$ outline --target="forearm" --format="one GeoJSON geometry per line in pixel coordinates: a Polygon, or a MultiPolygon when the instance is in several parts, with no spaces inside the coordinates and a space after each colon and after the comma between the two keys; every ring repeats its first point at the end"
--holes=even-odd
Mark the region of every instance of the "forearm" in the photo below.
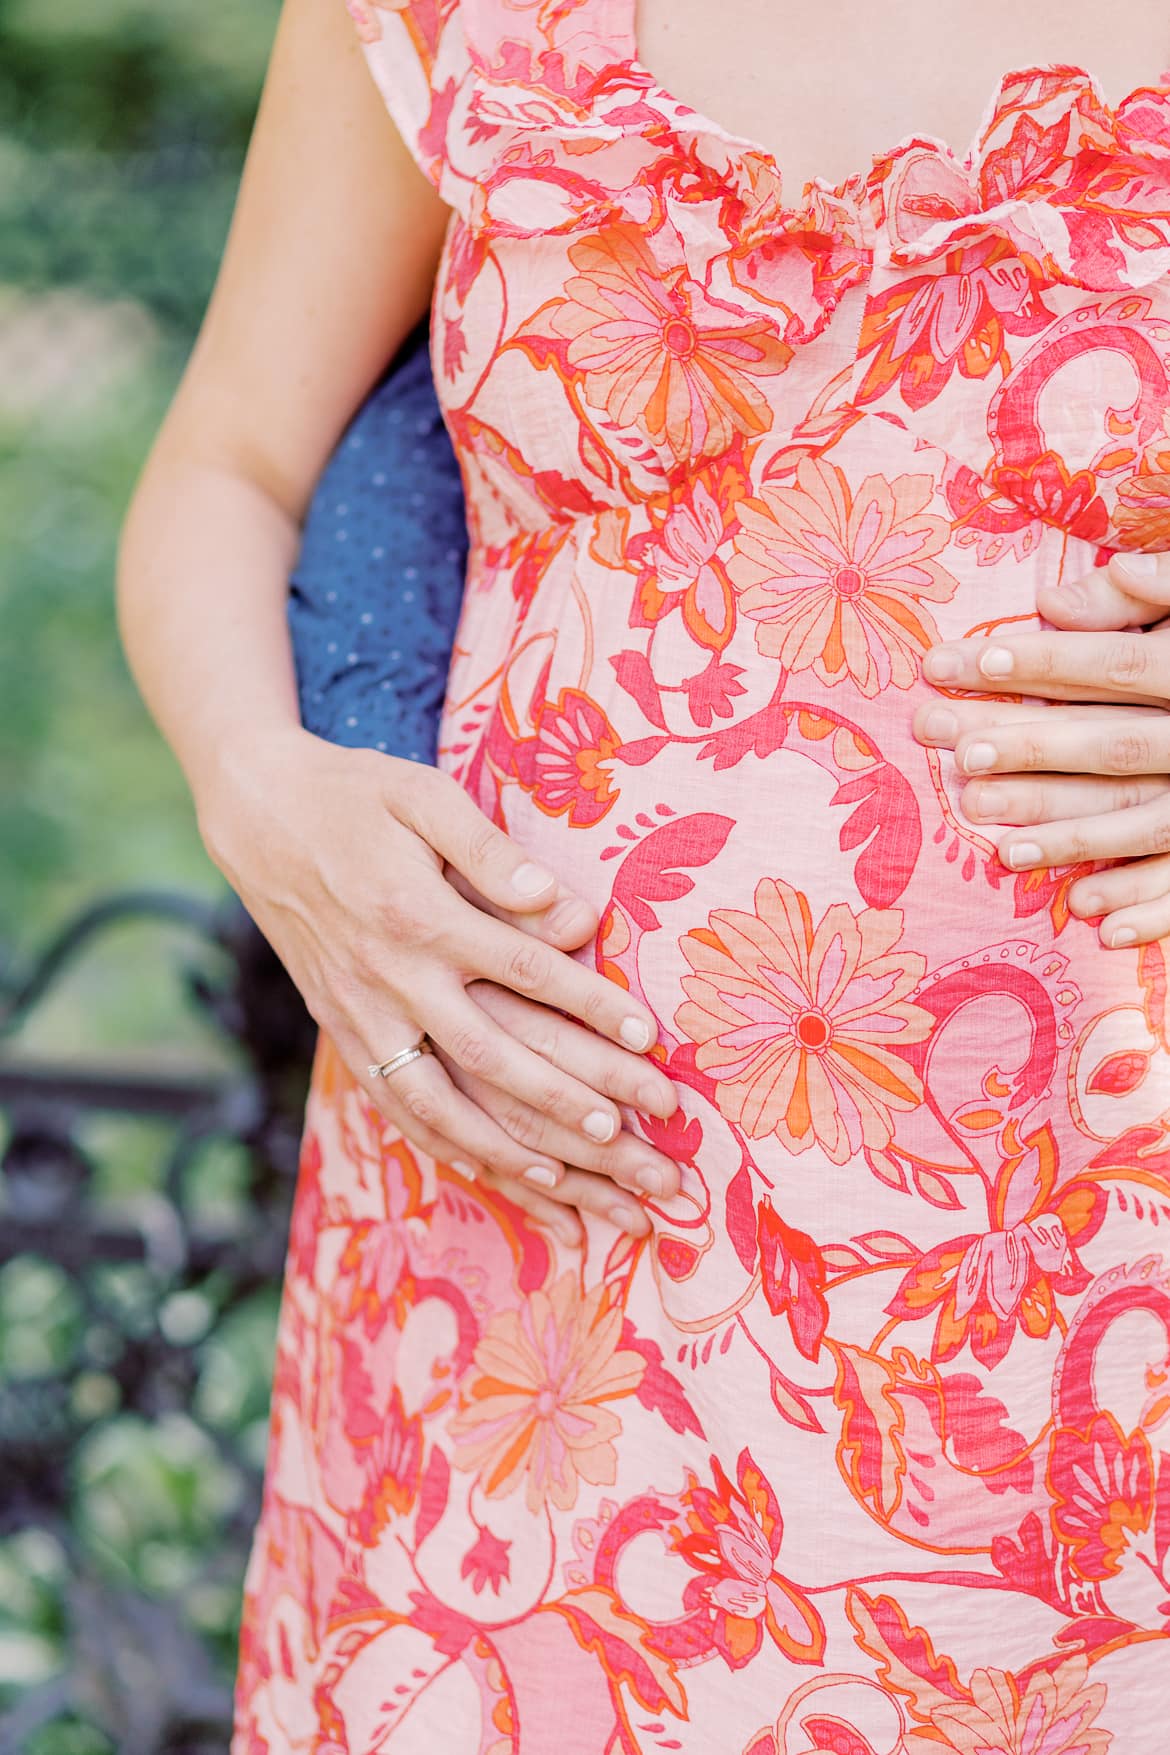
{"type": "Polygon", "coordinates": [[[230,462],[192,455],[162,439],[148,459],[123,525],[118,559],[117,602],[119,628],[130,669],[147,706],[185,774],[205,839],[227,796],[261,752],[300,727],[294,666],[286,620],[287,581],[301,535],[296,518],[275,494],[230,462]]]}

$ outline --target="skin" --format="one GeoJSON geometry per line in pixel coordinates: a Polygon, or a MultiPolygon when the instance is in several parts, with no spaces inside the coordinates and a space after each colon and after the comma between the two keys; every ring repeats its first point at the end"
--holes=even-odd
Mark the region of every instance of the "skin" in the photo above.
{"type": "Polygon", "coordinates": [[[1015,871],[1106,859],[1123,862],[1080,879],[1068,890],[1069,909],[1082,919],[1097,919],[1103,947],[1121,949],[1170,934],[1170,681],[1170,626],[1141,631],[1170,611],[1170,556],[1116,556],[1105,567],[1038,595],[1038,608],[1054,631],[939,644],[924,659],[923,675],[940,688],[939,700],[916,713],[913,730],[923,744],[953,751],[958,772],[971,776],[960,795],[963,811],[980,826],[1007,825],[997,845],[1001,860],[1015,871]],[[992,698],[1007,693],[1024,697],[1014,704],[992,698]],[[959,698],[951,690],[973,691],[977,698],[959,698]],[[1039,706],[1035,697],[1068,705],[1039,706]]]}
{"type": "MultiPolygon", "coordinates": [[[[116,576],[119,629],[132,674],[188,781],[203,842],[287,967],[308,1007],[380,1112],[451,1174],[476,1175],[499,1186],[569,1243],[581,1240],[579,1208],[645,1235],[644,1199],[676,1192],[679,1167],[646,1144],[635,1115],[671,1115],[678,1097],[653,1059],[655,1019],[571,954],[593,939],[597,910],[486,819],[448,776],[382,754],[327,745],[301,727],[285,609],[287,581],[314,486],[344,426],[428,304],[448,212],[406,151],[376,90],[340,0],[285,0],[222,266],[194,351],[142,471],[123,525],[116,576]],[[367,1072],[426,1031],[438,1049],[384,1081],[367,1072]]],[[[641,0],[641,51],[669,87],[739,130],[837,179],[914,126],[967,137],[1005,60],[1079,58],[1098,69],[1113,98],[1167,61],[1164,17],[1152,4],[1130,6],[1123,40],[1095,0],[1018,9],[1007,0],[909,0],[880,18],[858,0],[792,10],[792,55],[753,57],[749,76],[728,49],[748,31],[777,28],[772,0],[729,0],[720,32],[711,33],[709,0],[641,0]],[[829,57],[846,101],[828,106],[802,70],[829,57]],[[872,80],[875,53],[900,72],[896,83],[872,80]]]]}

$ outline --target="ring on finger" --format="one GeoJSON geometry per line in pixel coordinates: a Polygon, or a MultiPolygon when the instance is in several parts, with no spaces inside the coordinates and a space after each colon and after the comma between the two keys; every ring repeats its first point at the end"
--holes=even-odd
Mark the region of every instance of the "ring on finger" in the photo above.
{"type": "Polygon", "coordinates": [[[388,1078],[395,1072],[426,1054],[433,1053],[434,1049],[425,1031],[416,1042],[381,1063],[371,1063],[368,1067],[369,1076],[388,1078]]]}

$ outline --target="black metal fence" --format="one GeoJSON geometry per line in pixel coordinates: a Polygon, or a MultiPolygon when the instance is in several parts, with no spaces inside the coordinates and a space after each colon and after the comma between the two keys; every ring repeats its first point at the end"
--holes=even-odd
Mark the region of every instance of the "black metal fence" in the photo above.
{"type": "Polygon", "coordinates": [[[85,910],[27,965],[0,973],[0,1139],[0,1543],[9,1586],[0,1578],[0,1755],[222,1755],[228,1746],[239,1587],[259,1500],[272,1329],[283,1262],[314,1030],[292,983],[234,895],[217,902],[150,891],[111,896],[85,910]],[[145,1042],[142,1070],[31,1059],[14,1046],[18,1032],[87,950],[111,930],[167,921],[181,950],[169,977],[215,1031],[227,1072],[185,1077],[151,1071],[145,1042]],[[151,1143],[151,1173],[128,1198],[108,1160],[111,1120],[116,1128],[142,1123],[151,1143]]]}

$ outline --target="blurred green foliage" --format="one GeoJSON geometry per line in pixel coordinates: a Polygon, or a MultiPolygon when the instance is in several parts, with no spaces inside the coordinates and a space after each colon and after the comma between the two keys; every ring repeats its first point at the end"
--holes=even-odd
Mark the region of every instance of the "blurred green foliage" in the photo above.
{"type": "Polygon", "coordinates": [[[215,275],[277,11],[276,0],[53,0],[0,0],[0,629],[0,941],[28,943],[102,886],[132,881],[217,883],[198,841],[182,779],[137,698],[117,644],[111,571],[118,527],[136,475],[188,352],[215,275]]]}
{"type": "MultiPolygon", "coordinates": [[[[118,529],[138,470],[182,369],[214,278],[279,6],[270,0],[0,0],[0,959],[28,956],[82,904],[118,887],[159,886],[217,892],[223,882],[202,851],[182,776],[139,701],[120,650],[114,617],[113,566],[118,529]]],[[[229,1557],[222,1575],[193,1584],[233,1492],[210,1439],[193,1420],[174,1416],[147,1430],[127,1418],[108,1423],[75,1461],[80,1533],[99,1572],[150,1593],[188,1592],[191,1617],[230,1670],[243,1556],[229,1557]]],[[[158,932],[136,929],[81,963],[62,991],[40,1007],[16,1046],[60,1059],[93,1053],[204,1064],[219,1051],[183,1005],[158,932]]],[[[224,1328],[214,1327],[215,1286],[184,1295],[166,1317],[201,1346],[197,1418],[262,1450],[277,1287],[262,1292],[224,1328]]],[[[52,1677],[64,1662],[64,1556],[49,1534],[35,1530],[0,1545],[0,1709],[23,1687],[52,1677]]],[[[22,1259],[0,1273],[0,1381],[57,1370],[76,1347],[81,1316],[73,1287],[45,1265],[22,1259]]],[[[157,1127],[108,1119],[93,1146],[114,1199],[148,1198],[163,1150],[157,1127]]],[[[28,1741],[28,1755],[106,1755],[111,1742],[69,1707],[28,1741]]],[[[200,1198],[229,1217],[242,1180],[229,1146],[199,1165],[200,1198]]],[[[110,1381],[97,1372],[82,1385],[98,1412],[110,1381]]],[[[133,1270],[123,1269],[108,1295],[134,1298],[133,1270]]]]}

